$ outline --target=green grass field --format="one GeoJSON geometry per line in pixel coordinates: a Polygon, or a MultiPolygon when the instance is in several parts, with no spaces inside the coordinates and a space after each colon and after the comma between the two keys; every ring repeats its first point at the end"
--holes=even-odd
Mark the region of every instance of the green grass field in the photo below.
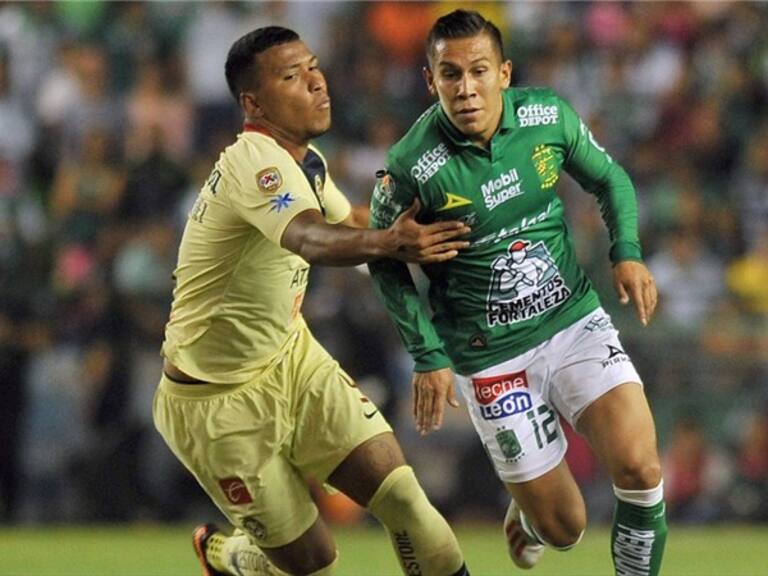
{"type": "MultiPolygon", "coordinates": [[[[200,572],[191,548],[190,526],[176,528],[118,527],[29,529],[0,529],[0,576],[197,576],[200,572]]],[[[768,576],[768,527],[681,528],[673,526],[669,537],[663,572],[664,576],[729,576],[768,576]]],[[[399,571],[383,531],[374,529],[346,529],[335,530],[341,556],[338,576],[397,575],[399,571]]],[[[591,529],[577,548],[567,553],[547,552],[532,575],[584,576],[611,575],[612,571],[608,550],[608,529],[591,529]]],[[[519,573],[507,558],[499,527],[459,525],[456,529],[473,576],[491,576],[519,573]]]]}

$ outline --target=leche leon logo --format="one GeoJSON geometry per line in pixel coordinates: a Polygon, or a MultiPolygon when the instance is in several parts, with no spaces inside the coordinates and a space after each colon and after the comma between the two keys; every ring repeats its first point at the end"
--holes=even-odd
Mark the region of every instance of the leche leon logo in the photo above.
{"type": "Polygon", "coordinates": [[[253,502],[252,498],[243,480],[238,477],[229,477],[227,478],[219,479],[218,483],[230,503],[235,505],[251,503],[253,502]]]}
{"type": "Polygon", "coordinates": [[[493,420],[523,412],[531,408],[532,404],[528,388],[527,376],[525,371],[482,378],[473,378],[472,383],[476,400],[477,400],[482,417],[486,420],[493,420]]]}

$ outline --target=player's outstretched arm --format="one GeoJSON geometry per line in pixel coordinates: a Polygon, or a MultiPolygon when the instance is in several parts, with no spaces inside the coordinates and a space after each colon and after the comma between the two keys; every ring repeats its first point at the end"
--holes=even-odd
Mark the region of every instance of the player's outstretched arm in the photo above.
{"type": "Polygon", "coordinates": [[[420,208],[418,200],[401,214],[389,228],[380,230],[354,228],[340,224],[328,224],[318,210],[306,210],[298,214],[285,229],[280,242],[283,247],[299,255],[310,263],[337,266],[355,265],[381,258],[393,258],[407,262],[416,262],[424,264],[446,261],[456,256],[459,250],[468,247],[469,243],[458,238],[471,230],[464,223],[457,221],[438,222],[426,225],[420,224],[414,219],[420,208]]]}

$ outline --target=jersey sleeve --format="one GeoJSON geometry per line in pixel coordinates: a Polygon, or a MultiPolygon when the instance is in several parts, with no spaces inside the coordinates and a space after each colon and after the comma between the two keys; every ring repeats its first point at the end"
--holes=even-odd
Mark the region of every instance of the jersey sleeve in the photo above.
{"type": "Polygon", "coordinates": [[[568,103],[561,100],[561,107],[563,111],[565,135],[567,150],[564,168],[586,191],[596,196],[601,211],[602,217],[608,228],[610,237],[610,260],[615,263],[625,260],[642,260],[642,252],[639,239],[638,224],[638,209],[635,189],[628,175],[597,142],[592,133],[583,121],[568,103]]]}
{"type": "MultiPolygon", "coordinates": [[[[405,347],[414,359],[416,372],[424,372],[453,366],[445,351],[443,343],[436,331],[430,317],[425,309],[406,264],[395,259],[380,259],[368,264],[375,290],[394,322],[405,347]]],[[[377,182],[372,196],[370,210],[370,228],[387,229],[405,209],[411,205],[417,195],[417,191],[412,181],[390,158],[387,171],[377,174],[377,182]]]]}
{"type": "Polygon", "coordinates": [[[250,155],[254,157],[239,157],[233,161],[235,180],[228,188],[230,205],[234,212],[257,229],[272,242],[279,246],[283,232],[296,215],[308,209],[321,210],[318,200],[308,184],[297,178],[292,166],[281,166],[268,157],[260,158],[255,154],[250,155]]]}
{"type": "Polygon", "coordinates": [[[350,203],[343,193],[339,190],[328,171],[326,171],[326,178],[324,188],[326,216],[326,221],[331,224],[337,224],[343,221],[350,215],[352,208],[350,203]]]}

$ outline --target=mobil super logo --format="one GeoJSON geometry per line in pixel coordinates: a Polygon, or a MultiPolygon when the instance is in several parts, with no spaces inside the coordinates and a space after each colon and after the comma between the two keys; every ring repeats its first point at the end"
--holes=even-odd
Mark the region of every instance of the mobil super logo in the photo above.
{"type": "Polygon", "coordinates": [[[473,378],[472,381],[475,397],[478,402],[482,417],[486,420],[494,420],[526,411],[531,408],[532,404],[528,387],[526,372],[522,371],[513,373],[481,378],[473,378]]]}

